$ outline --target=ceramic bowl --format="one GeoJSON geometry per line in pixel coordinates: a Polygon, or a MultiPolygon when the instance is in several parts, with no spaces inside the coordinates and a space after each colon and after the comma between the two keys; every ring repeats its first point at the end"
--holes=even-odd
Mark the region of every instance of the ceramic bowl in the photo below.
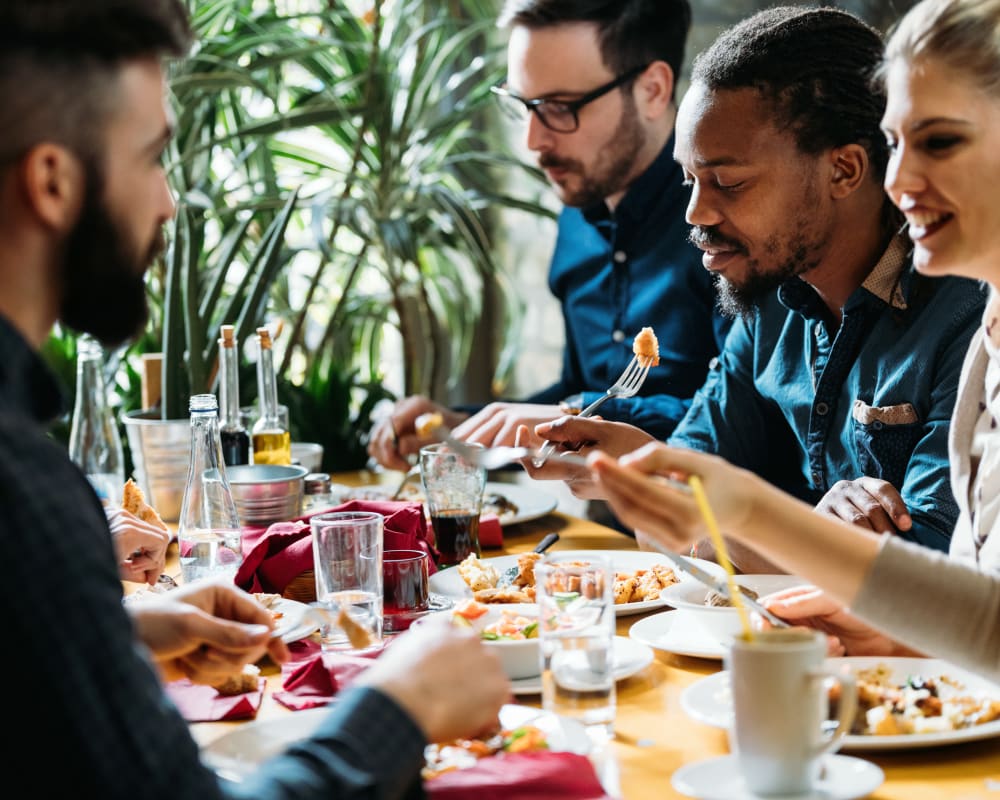
{"type": "MultiPolygon", "coordinates": [[[[734,637],[742,633],[742,623],[738,610],[731,606],[707,606],[706,600],[711,592],[707,587],[691,579],[686,579],[663,590],[660,597],[668,605],[683,612],[691,618],[697,620],[706,632],[722,645],[727,646],[734,637]]],[[[758,575],[747,574],[734,577],[738,584],[754,591],[760,597],[791,587],[804,584],[808,582],[798,576],[764,574],[758,575]]]]}
{"type": "Polygon", "coordinates": [[[244,525],[266,525],[274,522],[294,519],[300,515],[303,495],[304,477],[308,472],[305,467],[296,465],[288,466],[260,464],[232,466],[225,469],[230,484],[240,521],[244,525]]]}
{"type": "Polygon", "coordinates": [[[309,473],[321,471],[324,452],[323,445],[311,442],[291,442],[291,456],[293,464],[298,464],[307,469],[309,473]]]}
{"type": "MultiPolygon", "coordinates": [[[[531,638],[522,640],[484,640],[484,644],[499,656],[506,674],[512,681],[541,675],[539,638],[531,638]]],[[[481,632],[485,627],[500,620],[505,613],[537,619],[538,610],[536,604],[505,604],[492,606],[486,614],[474,622],[474,628],[481,632]]]]}

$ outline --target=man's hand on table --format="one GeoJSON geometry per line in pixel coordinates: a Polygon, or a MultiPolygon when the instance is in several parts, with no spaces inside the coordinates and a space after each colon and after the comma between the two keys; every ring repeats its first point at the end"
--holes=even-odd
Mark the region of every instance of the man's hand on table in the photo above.
{"type": "Polygon", "coordinates": [[[358,684],[379,689],[400,705],[421,729],[429,742],[440,742],[462,737],[473,737],[495,730],[499,709],[511,698],[511,688],[498,656],[483,645],[477,635],[467,628],[459,628],[450,623],[450,615],[439,615],[403,634],[358,678],[358,684]]]}
{"type": "Polygon", "coordinates": [[[267,653],[279,664],[289,659],[289,651],[283,642],[270,636],[275,624],[271,613],[251,596],[229,583],[208,581],[181,587],[153,600],[127,605],[140,639],[150,651],[165,681],[186,677],[196,683],[213,684],[239,672],[245,664],[256,662],[267,653]]]}

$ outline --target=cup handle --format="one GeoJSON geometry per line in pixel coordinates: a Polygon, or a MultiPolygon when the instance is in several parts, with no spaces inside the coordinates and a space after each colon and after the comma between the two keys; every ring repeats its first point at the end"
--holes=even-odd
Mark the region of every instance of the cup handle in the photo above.
{"type": "Polygon", "coordinates": [[[820,741],[815,751],[816,755],[820,755],[833,752],[839,747],[844,736],[850,731],[855,715],[857,707],[857,690],[855,676],[848,670],[842,671],[832,668],[811,671],[808,678],[812,681],[826,681],[832,678],[840,685],[840,699],[838,703],[837,727],[834,731],[820,741]]]}

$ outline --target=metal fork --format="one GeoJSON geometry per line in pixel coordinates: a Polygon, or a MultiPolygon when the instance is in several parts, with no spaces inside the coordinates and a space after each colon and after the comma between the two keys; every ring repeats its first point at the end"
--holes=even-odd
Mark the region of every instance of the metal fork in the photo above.
{"type": "MultiPolygon", "coordinates": [[[[616,381],[606,390],[605,394],[599,397],[579,413],[577,417],[589,417],[606,401],[612,398],[629,398],[635,395],[642,386],[648,374],[651,364],[651,360],[644,365],[640,363],[639,356],[635,355],[616,381]]],[[[535,467],[542,467],[557,445],[550,441],[543,446],[533,461],[535,467]]]]}

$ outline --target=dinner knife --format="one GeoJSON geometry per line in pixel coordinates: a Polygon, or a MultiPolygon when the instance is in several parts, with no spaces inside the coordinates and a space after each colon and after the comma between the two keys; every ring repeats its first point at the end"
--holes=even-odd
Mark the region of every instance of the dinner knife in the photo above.
{"type": "MultiPolygon", "coordinates": [[[[654,545],[654,549],[660,554],[668,558],[678,569],[711,589],[733,604],[733,599],[727,582],[716,578],[695,564],[690,562],[682,556],[667,549],[654,545]]],[[[784,628],[791,627],[790,623],[776,616],[758,601],[740,591],[740,598],[743,603],[766,619],[776,627],[784,628]]]]}

